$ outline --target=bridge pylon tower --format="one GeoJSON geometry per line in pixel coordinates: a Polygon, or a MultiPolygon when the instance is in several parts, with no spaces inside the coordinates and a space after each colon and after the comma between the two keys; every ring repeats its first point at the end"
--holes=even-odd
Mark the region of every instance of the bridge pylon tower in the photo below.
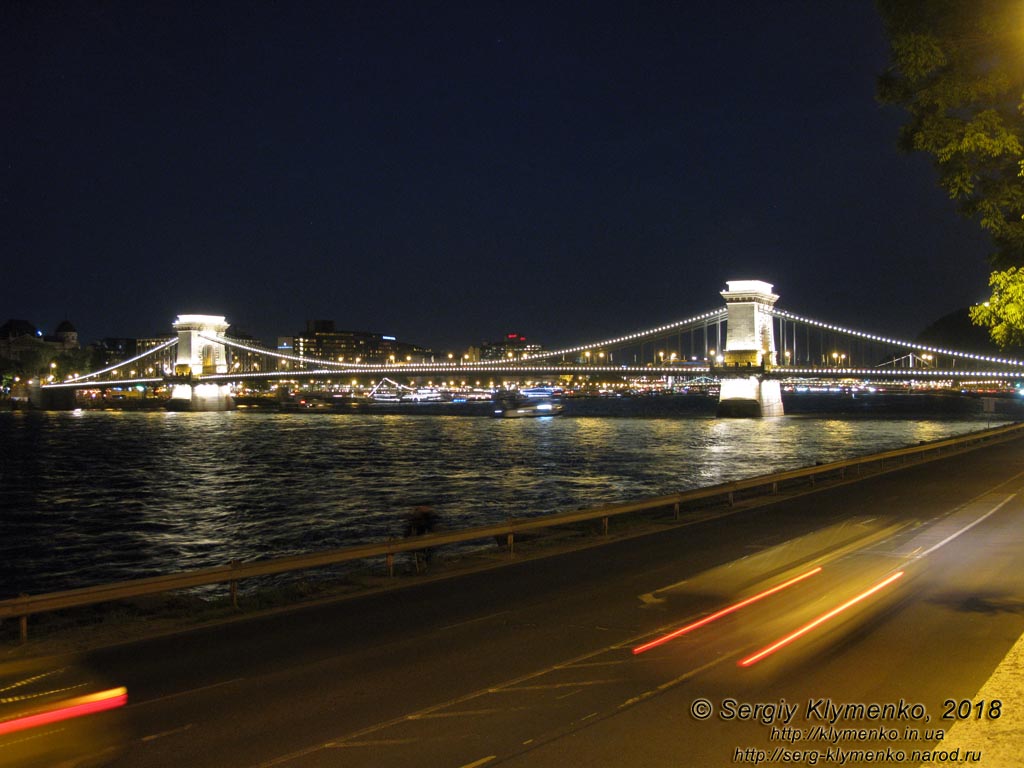
{"type": "Polygon", "coordinates": [[[223,339],[229,326],[224,316],[191,314],[179,315],[173,326],[178,334],[177,357],[174,374],[175,381],[168,407],[174,410],[206,411],[231,409],[233,404],[229,385],[210,383],[194,383],[193,377],[209,374],[222,374],[228,371],[226,346],[217,339],[223,339]]]}
{"type": "Polygon", "coordinates": [[[779,380],[765,377],[775,363],[776,353],[772,309],[779,296],[773,293],[771,284],[756,280],[727,281],[727,289],[720,292],[727,305],[727,338],[722,360],[714,366],[720,380],[720,397],[718,411],[719,417],[755,417],[784,415],[779,380]]]}

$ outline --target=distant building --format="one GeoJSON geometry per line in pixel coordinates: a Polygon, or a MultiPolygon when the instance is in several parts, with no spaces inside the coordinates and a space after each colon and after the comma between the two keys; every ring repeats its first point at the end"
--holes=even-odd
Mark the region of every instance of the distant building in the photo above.
{"type": "Polygon", "coordinates": [[[95,351],[96,359],[99,368],[105,368],[126,359],[136,356],[136,340],[131,338],[115,337],[107,337],[95,342],[92,346],[95,351]]]}
{"type": "Polygon", "coordinates": [[[543,349],[541,345],[533,342],[529,342],[526,337],[518,333],[507,333],[502,340],[495,342],[489,342],[482,344],[479,350],[479,360],[516,360],[541,353],[543,349]]]}
{"type": "MultiPolygon", "coordinates": [[[[260,372],[266,364],[264,353],[228,346],[227,351],[227,360],[230,372],[260,372]]],[[[234,326],[229,326],[224,335],[229,339],[255,349],[266,349],[265,345],[250,334],[234,326]]]]}
{"type": "Polygon", "coordinates": [[[429,352],[420,346],[399,341],[393,336],[357,331],[338,331],[333,320],[315,320],[307,322],[306,334],[278,338],[278,351],[297,356],[348,363],[422,362],[429,352]]]}
{"type": "MultiPolygon", "coordinates": [[[[140,362],[145,368],[129,367],[125,373],[130,377],[151,377],[171,374],[174,370],[177,357],[177,351],[176,347],[169,347],[159,354],[150,356],[140,362]]],[[[135,340],[135,356],[141,355],[162,345],[173,339],[177,338],[177,334],[163,334],[156,337],[140,338],[135,340]]]]}
{"type": "Polygon", "coordinates": [[[63,353],[79,349],[78,333],[68,320],[61,321],[53,335],[44,335],[42,331],[26,320],[18,319],[10,319],[0,327],[0,357],[41,369],[47,358],[54,358],[63,353]]]}
{"type": "Polygon", "coordinates": [[[135,340],[136,355],[140,355],[163,344],[176,338],[176,334],[167,334],[155,337],[141,338],[135,340]]]}
{"type": "Polygon", "coordinates": [[[66,318],[57,327],[52,337],[46,337],[47,342],[62,346],[62,351],[80,348],[77,330],[74,327],[66,318]]]}

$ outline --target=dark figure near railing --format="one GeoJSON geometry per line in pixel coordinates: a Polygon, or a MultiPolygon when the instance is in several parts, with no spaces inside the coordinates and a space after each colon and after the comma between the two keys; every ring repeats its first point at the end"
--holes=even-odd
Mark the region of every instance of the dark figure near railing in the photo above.
{"type": "MultiPolygon", "coordinates": [[[[422,503],[415,506],[413,511],[407,516],[404,534],[405,538],[433,533],[440,519],[430,503],[422,503]]],[[[417,573],[426,571],[432,556],[432,549],[428,548],[421,550],[413,551],[414,562],[417,573]]]]}

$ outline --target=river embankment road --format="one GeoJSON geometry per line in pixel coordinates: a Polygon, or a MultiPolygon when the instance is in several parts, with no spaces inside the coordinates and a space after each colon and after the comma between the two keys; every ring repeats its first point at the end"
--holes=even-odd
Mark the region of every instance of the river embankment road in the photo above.
{"type": "MultiPolygon", "coordinates": [[[[82,662],[129,690],[129,738],[116,766],[247,768],[337,766],[720,766],[793,758],[825,764],[841,750],[892,749],[890,764],[916,765],[912,751],[931,749],[938,732],[950,729],[964,700],[969,714],[979,708],[973,698],[1024,630],[1024,440],[1014,440],[687,526],[373,595],[295,609],[93,651],[82,662]],[[717,613],[718,617],[638,654],[634,649],[717,613]]],[[[980,709],[988,727],[999,728],[989,701],[980,709]]],[[[1003,709],[1024,707],[1009,691],[1003,709]]]]}

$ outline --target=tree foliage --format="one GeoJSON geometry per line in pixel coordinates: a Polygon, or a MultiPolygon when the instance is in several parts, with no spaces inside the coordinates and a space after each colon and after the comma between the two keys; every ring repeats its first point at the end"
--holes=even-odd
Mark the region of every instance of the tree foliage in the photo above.
{"type": "Polygon", "coordinates": [[[993,272],[989,281],[992,294],[989,300],[970,309],[971,319],[975,324],[988,327],[992,339],[1003,349],[1016,346],[1024,346],[1024,271],[1013,266],[1006,270],[993,272]]]}
{"type": "Polygon", "coordinates": [[[991,300],[971,309],[971,321],[988,328],[992,339],[1003,348],[1024,343],[1024,271],[1017,270],[1024,265],[1024,0],[877,0],[890,42],[891,63],[878,82],[879,101],[904,107],[911,117],[901,130],[900,145],[908,151],[925,151],[933,157],[941,184],[965,215],[975,219],[990,235],[995,248],[988,259],[995,270],[990,277],[991,300]]]}
{"type": "Polygon", "coordinates": [[[900,145],[908,151],[925,151],[933,157],[941,184],[966,215],[976,219],[991,235],[995,248],[989,261],[998,269],[1024,265],[1024,3],[1019,0],[877,0],[890,42],[891,63],[878,82],[879,101],[904,107],[911,117],[901,130],[900,145]]]}

